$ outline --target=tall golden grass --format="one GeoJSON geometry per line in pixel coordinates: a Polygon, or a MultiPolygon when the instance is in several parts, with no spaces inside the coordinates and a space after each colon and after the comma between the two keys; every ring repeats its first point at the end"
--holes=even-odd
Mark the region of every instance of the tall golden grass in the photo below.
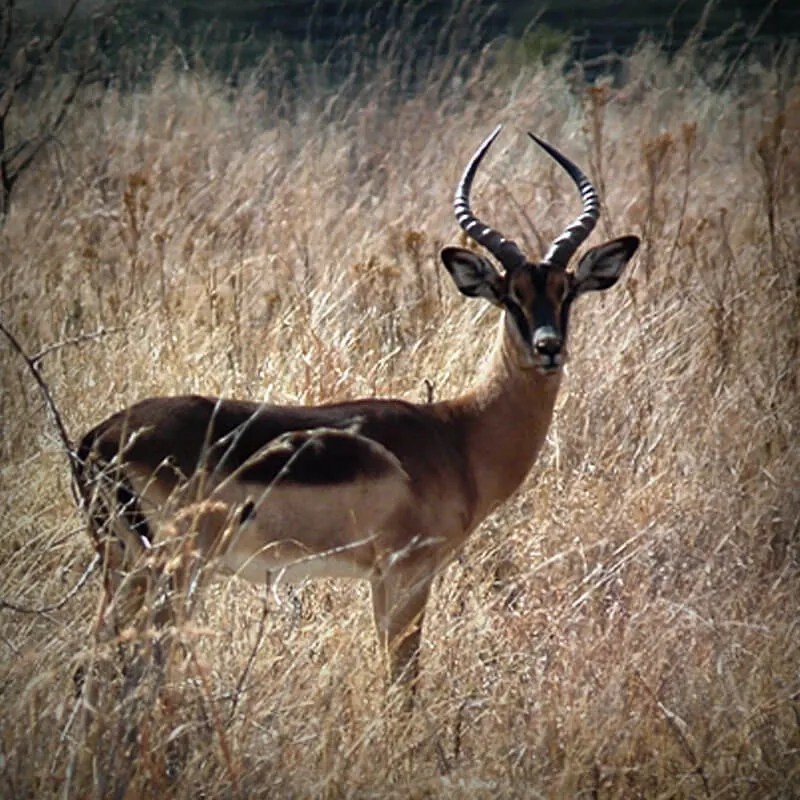
{"type": "MultiPolygon", "coordinates": [[[[519,71],[432,71],[426,83],[400,101],[386,93],[383,72],[342,94],[319,91],[282,104],[275,86],[244,85],[234,92],[210,76],[162,66],[147,87],[125,95],[110,89],[83,109],[24,184],[0,240],[0,313],[38,362],[74,437],[112,411],[148,395],[192,392],[305,403],[359,396],[395,395],[416,400],[456,395],[470,384],[491,341],[497,312],[461,298],[443,275],[437,250],[460,237],[451,208],[452,190],[473,148],[498,121],[508,125],[473,190],[475,209],[534,256],[577,213],[575,191],[561,171],[526,140],[530,128],[583,165],[603,192],[605,214],[593,239],[633,232],[644,239],[640,253],[618,289],[580,302],[571,334],[572,357],[545,452],[518,496],[484,523],[461,557],[437,581],[426,625],[417,712],[399,719],[387,710],[365,588],[345,582],[318,582],[283,592],[280,604],[238,580],[212,585],[197,616],[179,631],[184,653],[159,684],[151,675],[126,688],[112,644],[92,637],[102,589],[97,579],[52,613],[0,612],[0,794],[7,797],[265,796],[792,797],[800,792],[800,90],[789,52],[768,64],[744,64],[717,89],[689,50],[672,59],[645,44],[626,61],[624,84],[581,87],[558,65],[519,71]],[[94,723],[79,726],[72,674],[93,663],[107,666],[94,723]]],[[[25,365],[2,344],[0,596],[33,609],[62,598],[92,559],[83,520],[70,498],[66,461],[25,365]]]]}

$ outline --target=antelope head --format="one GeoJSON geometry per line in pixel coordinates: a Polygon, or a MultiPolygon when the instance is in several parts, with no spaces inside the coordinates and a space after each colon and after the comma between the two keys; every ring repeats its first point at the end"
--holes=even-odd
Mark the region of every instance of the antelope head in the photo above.
{"type": "Polygon", "coordinates": [[[569,261],[594,228],[600,214],[600,201],[597,191],[579,167],[553,147],[532,134],[527,134],[552,157],[570,176],[579,190],[583,204],[583,211],[555,240],[540,261],[529,261],[516,244],[479,220],[470,209],[469,194],[474,177],[481,162],[503,127],[499,124],[472,157],[458,185],[454,200],[456,218],[469,237],[489,251],[503,267],[502,273],[487,259],[471,250],[448,246],[440,252],[443,262],[461,292],[468,297],[481,297],[504,309],[507,331],[518,352],[521,365],[547,373],[558,373],[565,359],[569,314],[572,303],[580,294],[607,289],[615,284],[638,247],[639,239],[634,236],[624,236],[597,246],[586,252],[572,271],[567,269],[569,261]]]}

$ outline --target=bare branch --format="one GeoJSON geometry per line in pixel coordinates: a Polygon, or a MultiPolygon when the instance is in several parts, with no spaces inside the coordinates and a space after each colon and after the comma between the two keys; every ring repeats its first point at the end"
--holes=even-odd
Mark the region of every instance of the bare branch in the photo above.
{"type": "Polygon", "coordinates": [[[7,126],[13,111],[18,91],[24,87],[29,88],[49,69],[58,67],[57,45],[64,40],[66,31],[73,19],[81,0],[71,0],[66,10],[47,31],[38,36],[31,32],[27,37],[14,28],[14,0],[6,0],[0,26],[0,50],[8,64],[0,88],[0,225],[8,215],[12,192],[19,178],[41,154],[43,149],[59,131],[74,108],[80,90],[100,73],[102,56],[97,45],[99,40],[112,25],[120,6],[116,3],[93,16],[90,40],[79,57],[77,67],[73,69],[67,85],[55,86],[40,105],[42,113],[37,129],[22,137],[21,141],[14,142],[7,126]]]}
{"type": "Polygon", "coordinates": [[[0,28],[0,52],[5,52],[6,48],[10,42],[13,34],[13,22],[14,0],[5,0],[4,4],[2,24],[0,28]]]}
{"type": "Polygon", "coordinates": [[[82,477],[79,460],[69,437],[62,419],[53,399],[49,388],[41,374],[36,363],[27,354],[23,347],[1,320],[0,323],[0,330],[5,336],[13,348],[21,356],[38,386],[43,397],[52,421],[56,429],[63,450],[67,456],[73,477],[78,487],[82,486],[82,477]]]}
{"type": "Polygon", "coordinates": [[[90,341],[93,341],[111,334],[117,333],[126,330],[127,326],[119,326],[112,328],[107,328],[101,327],[94,331],[80,334],[74,337],[48,345],[30,358],[31,363],[37,366],[40,361],[47,356],[64,348],[90,341]]]}
{"type": "Polygon", "coordinates": [[[54,47],[61,39],[69,23],[81,0],[72,0],[67,10],[55,26],[50,37],[42,46],[41,50],[44,55],[48,55],[54,47]]]}
{"type": "MultiPolygon", "coordinates": [[[[21,356],[39,388],[58,434],[62,448],[68,459],[75,489],[85,509],[88,509],[88,491],[82,474],[81,463],[77,456],[48,386],[38,369],[37,362],[48,352],[46,348],[33,358],[29,356],[16,338],[0,320],[0,330],[8,340],[12,347],[21,356]]],[[[53,604],[36,608],[31,608],[0,597],[0,607],[7,608],[22,613],[44,614],[61,608],[81,590],[101,561],[99,552],[74,587],[60,600],[53,604]]]]}
{"type": "Polygon", "coordinates": [[[84,587],[95,570],[101,563],[100,553],[96,553],[89,565],[74,586],[58,601],[51,604],[38,607],[29,607],[19,603],[0,597],[0,608],[5,608],[18,613],[33,614],[43,615],[61,609],[84,587]]]}
{"type": "Polygon", "coordinates": [[[262,645],[266,630],[266,624],[269,613],[268,601],[266,592],[262,602],[262,611],[256,636],[255,643],[252,649],[245,668],[240,677],[233,695],[230,713],[228,720],[229,727],[234,720],[238,704],[244,692],[257,655],[262,645]]]}

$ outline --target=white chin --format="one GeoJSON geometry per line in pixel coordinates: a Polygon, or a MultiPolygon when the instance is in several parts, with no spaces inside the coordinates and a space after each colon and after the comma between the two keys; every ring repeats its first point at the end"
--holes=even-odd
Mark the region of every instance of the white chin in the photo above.
{"type": "Polygon", "coordinates": [[[553,374],[560,372],[563,366],[564,361],[562,357],[559,355],[551,358],[541,358],[537,359],[535,366],[541,373],[546,375],[553,374]]]}

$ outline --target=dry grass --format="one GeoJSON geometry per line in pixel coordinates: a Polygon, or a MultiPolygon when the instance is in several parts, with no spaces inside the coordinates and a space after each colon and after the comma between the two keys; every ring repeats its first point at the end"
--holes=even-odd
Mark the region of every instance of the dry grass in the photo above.
{"type": "MultiPolygon", "coordinates": [[[[629,61],[625,88],[576,91],[555,67],[522,74],[512,84],[481,68],[459,83],[441,74],[404,102],[389,102],[380,75],[346,97],[309,96],[288,107],[254,85],[231,95],[209,78],[162,68],[148,89],[123,97],[110,90],[82,114],[23,187],[0,243],[2,316],[33,353],[60,342],[40,363],[70,430],[76,436],[108,413],[144,396],[195,391],[293,402],[391,394],[419,400],[432,380],[437,397],[456,395],[469,384],[492,336],[496,312],[462,300],[443,276],[437,249],[459,238],[449,201],[470,151],[498,120],[509,124],[475,189],[475,207],[534,254],[576,211],[568,180],[520,134],[529,127],[587,166],[605,194],[601,235],[640,234],[644,245],[622,288],[580,303],[572,333],[573,357],[545,452],[518,497],[491,517],[437,584],[426,625],[419,712],[409,721],[387,714],[365,589],[342,582],[311,583],[262,614],[258,590],[237,581],[213,585],[199,614],[179,631],[187,653],[160,689],[146,677],[127,695],[111,676],[113,647],[95,645],[91,635],[101,591],[96,579],[62,609],[42,615],[0,611],[0,794],[7,796],[276,796],[791,797],[800,794],[800,402],[800,87],[787,59],[769,67],[747,66],[721,93],[710,89],[687,56],[670,63],[645,46],[629,61]],[[99,718],[88,733],[75,724],[72,672],[90,662],[107,665],[99,718]],[[98,338],[69,341],[103,328],[98,338]]],[[[0,596],[35,607],[61,598],[90,561],[90,548],[68,490],[68,471],[35,388],[15,354],[2,346],[0,596]]]]}

